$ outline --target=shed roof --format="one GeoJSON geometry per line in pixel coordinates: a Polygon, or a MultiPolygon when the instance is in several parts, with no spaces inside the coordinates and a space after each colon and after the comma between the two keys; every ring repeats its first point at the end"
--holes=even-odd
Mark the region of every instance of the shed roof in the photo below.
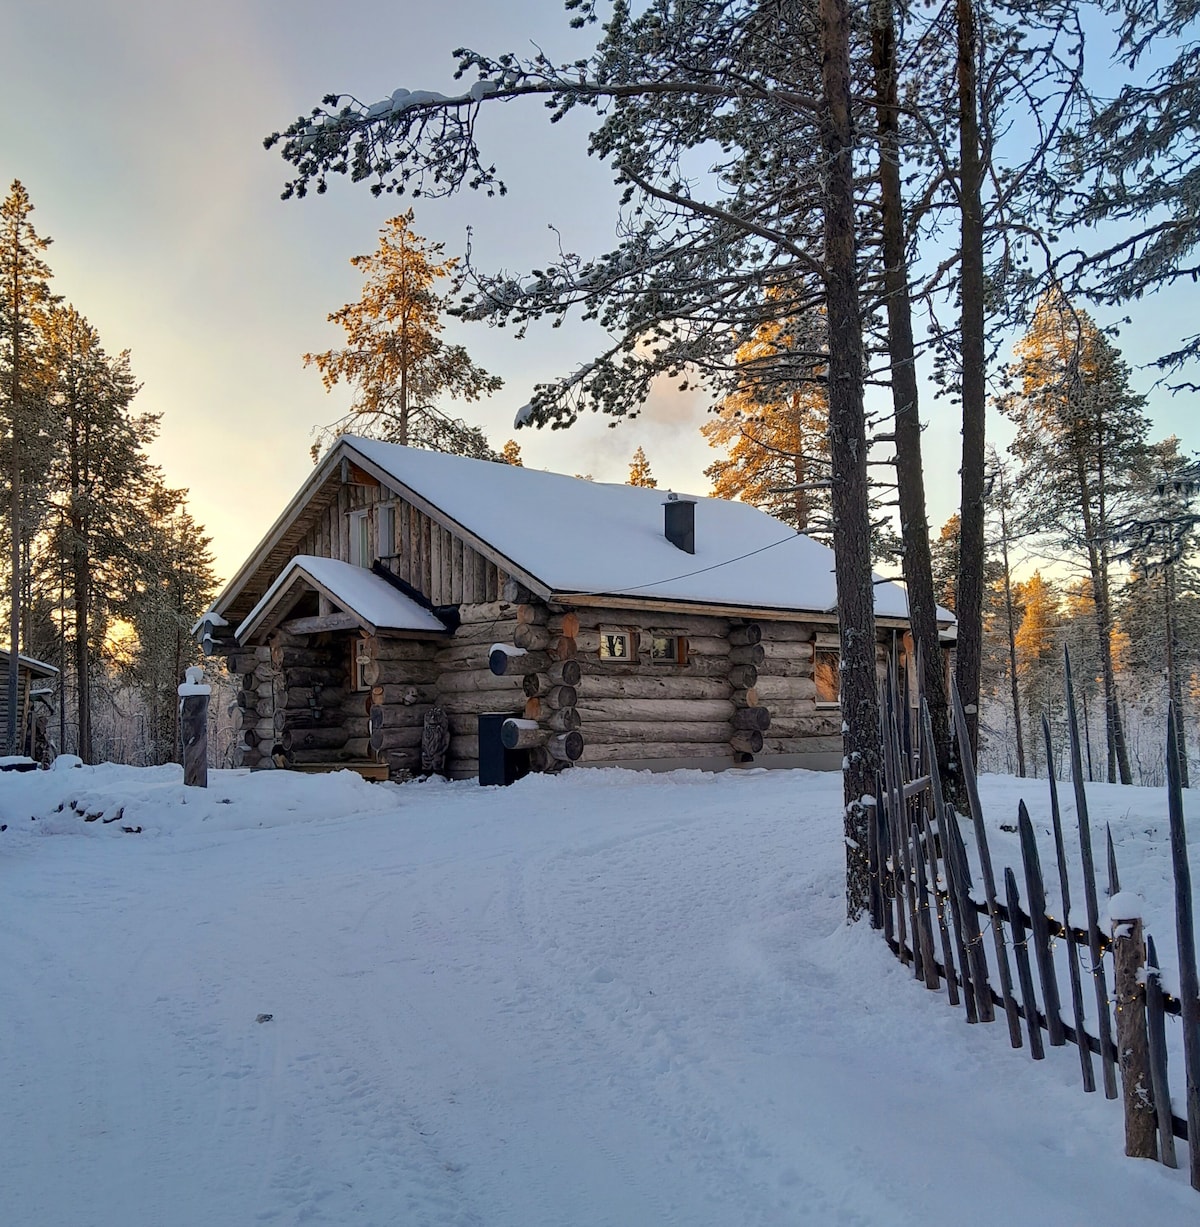
{"type": "Polygon", "coordinates": [[[265,625],[284,616],[297,590],[307,588],[323,594],[363,629],[375,634],[381,631],[410,631],[425,634],[446,634],[448,629],[437,616],[373,572],[347,562],[321,557],[300,555],[293,558],[237,629],[236,636],[243,644],[265,625]]]}

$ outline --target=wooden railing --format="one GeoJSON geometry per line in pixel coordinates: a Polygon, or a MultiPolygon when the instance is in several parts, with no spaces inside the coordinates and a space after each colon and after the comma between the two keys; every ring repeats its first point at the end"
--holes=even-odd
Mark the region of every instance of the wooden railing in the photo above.
{"type": "MultiPolygon", "coordinates": [[[[1111,933],[1101,927],[1100,901],[1068,658],[1065,662],[1068,728],[1087,928],[1070,926],[1071,898],[1057,780],[1048,779],[1054,847],[1050,863],[1057,875],[1062,919],[1048,912],[1041,853],[1023,800],[1017,812],[1023,894],[1013,865],[1003,868],[1003,896],[998,890],[961,701],[952,693],[952,712],[968,812],[961,816],[944,798],[924,699],[914,720],[902,705],[894,671],[883,689],[883,762],[869,842],[871,921],[899,957],[930,990],[945,990],[950,1004],[963,1009],[968,1023],[991,1022],[1003,1014],[1012,1048],[1027,1047],[1033,1060],[1044,1058],[1043,1031],[1049,1046],[1076,1045],[1084,1091],[1097,1090],[1096,1063],[1106,1097],[1125,1101],[1126,1153],[1176,1166],[1176,1138],[1189,1142],[1191,1185],[1200,1191],[1200,1012],[1192,901],[1174,713],[1168,712],[1168,794],[1180,988],[1178,999],[1163,990],[1153,938],[1144,935],[1140,916],[1112,915],[1131,897],[1122,895],[1111,830],[1107,831],[1107,891],[1111,933]],[[1183,1034],[1183,1116],[1173,1113],[1165,1019],[1178,1016],[1183,1034]],[[969,854],[963,824],[969,824],[975,856],[969,854]]],[[[1047,763],[1054,761],[1048,722],[1042,721],[1047,763]]]]}

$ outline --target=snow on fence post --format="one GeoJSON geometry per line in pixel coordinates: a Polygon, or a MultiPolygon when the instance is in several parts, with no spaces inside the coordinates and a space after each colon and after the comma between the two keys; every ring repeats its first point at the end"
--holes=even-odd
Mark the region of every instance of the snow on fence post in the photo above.
{"type": "Polygon", "coordinates": [[[1143,901],[1130,891],[1114,893],[1108,903],[1113,940],[1117,1047],[1123,1094],[1126,1156],[1157,1159],[1157,1124],[1150,1065],[1145,996],[1141,973],[1147,962],[1141,915],[1143,901]]]}
{"type": "Polygon", "coordinates": [[[211,687],[203,682],[203,669],[197,665],[186,668],[184,681],[178,688],[184,786],[207,787],[207,719],[211,687]]]}

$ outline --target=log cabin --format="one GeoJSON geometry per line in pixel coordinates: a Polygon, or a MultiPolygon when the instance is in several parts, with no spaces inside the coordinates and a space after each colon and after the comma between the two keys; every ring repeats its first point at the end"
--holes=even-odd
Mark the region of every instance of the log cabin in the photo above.
{"type": "MultiPolygon", "coordinates": [[[[430,770],[430,713],[450,736],[440,768],[452,777],[496,782],[496,772],[555,771],[569,765],[717,769],[739,765],[838,768],[842,753],[838,682],[838,633],[832,551],[748,504],[587,480],[348,436],[340,437],[195,628],[208,653],[225,654],[239,682],[240,764],[321,770],[347,766],[380,778],[430,770]]],[[[908,624],[906,594],[899,585],[876,583],[878,660],[900,651],[908,624]]]]}

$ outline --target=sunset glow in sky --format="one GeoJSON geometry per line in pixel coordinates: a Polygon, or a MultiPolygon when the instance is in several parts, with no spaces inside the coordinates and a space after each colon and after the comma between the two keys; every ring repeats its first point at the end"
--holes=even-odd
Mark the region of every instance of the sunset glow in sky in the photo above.
{"type": "MultiPolygon", "coordinates": [[[[22,179],[35,205],[34,225],[55,243],[48,253],[56,290],[92,321],[110,353],[131,349],[133,370],[143,385],[136,408],[163,414],[161,436],[152,453],[171,485],[189,487],[192,512],[213,536],[220,574],[228,575],[260,538],[309,471],[312,428],[341,416],[349,394],[328,395],[300,356],[338,344],[342,333],[325,316],[358,295],[359,277],[348,259],[374,249],[380,225],[409,203],[339,181],[326,196],[285,203],[278,198],[288,167],[261,140],[335,91],[372,101],[399,87],[452,90],[453,48],[530,51],[533,39],[552,56],[584,54],[596,32],[571,33],[559,0],[443,0],[438,6],[366,0],[349,8],[304,0],[65,0],[52,6],[12,5],[6,15],[6,68],[0,76],[0,179],[22,179]]],[[[586,115],[551,126],[539,104],[484,108],[483,137],[509,188],[508,197],[416,202],[415,229],[460,255],[470,226],[480,266],[521,271],[544,264],[561,245],[587,255],[613,244],[617,204],[609,170],[585,157],[586,115]]],[[[567,431],[522,431],[517,437],[528,465],[623,482],[634,450],[643,446],[660,486],[706,493],[703,467],[717,457],[698,434],[706,400],[665,391],[636,418],[609,429],[607,419],[589,418],[567,431]]],[[[450,323],[446,333],[507,384],[489,403],[445,407],[484,427],[497,447],[514,434],[511,419],[536,384],[592,358],[604,338],[584,326],[532,328],[523,342],[504,330],[450,323]]],[[[958,434],[953,405],[925,401],[931,524],[939,526],[956,507],[958,434]]],[[[1135,326],[1119,341],[1132,364],[1151,357],[1156,304],[1134,304],[1135,326]]],[[[1156,438],[1175,430],[1190,447],[1186,403],[1157,392],[1151,402],[1156,438]]],[[[1135,372],[1135,387],[1149,389],[1152,373],[1135,372]]],[[[1180,295],[1173,303],[1175,320],[1189,308],[1180,295]]],[[[1006,425],[996,420],[992,436],[1004,443],[1006,425]]]]}

